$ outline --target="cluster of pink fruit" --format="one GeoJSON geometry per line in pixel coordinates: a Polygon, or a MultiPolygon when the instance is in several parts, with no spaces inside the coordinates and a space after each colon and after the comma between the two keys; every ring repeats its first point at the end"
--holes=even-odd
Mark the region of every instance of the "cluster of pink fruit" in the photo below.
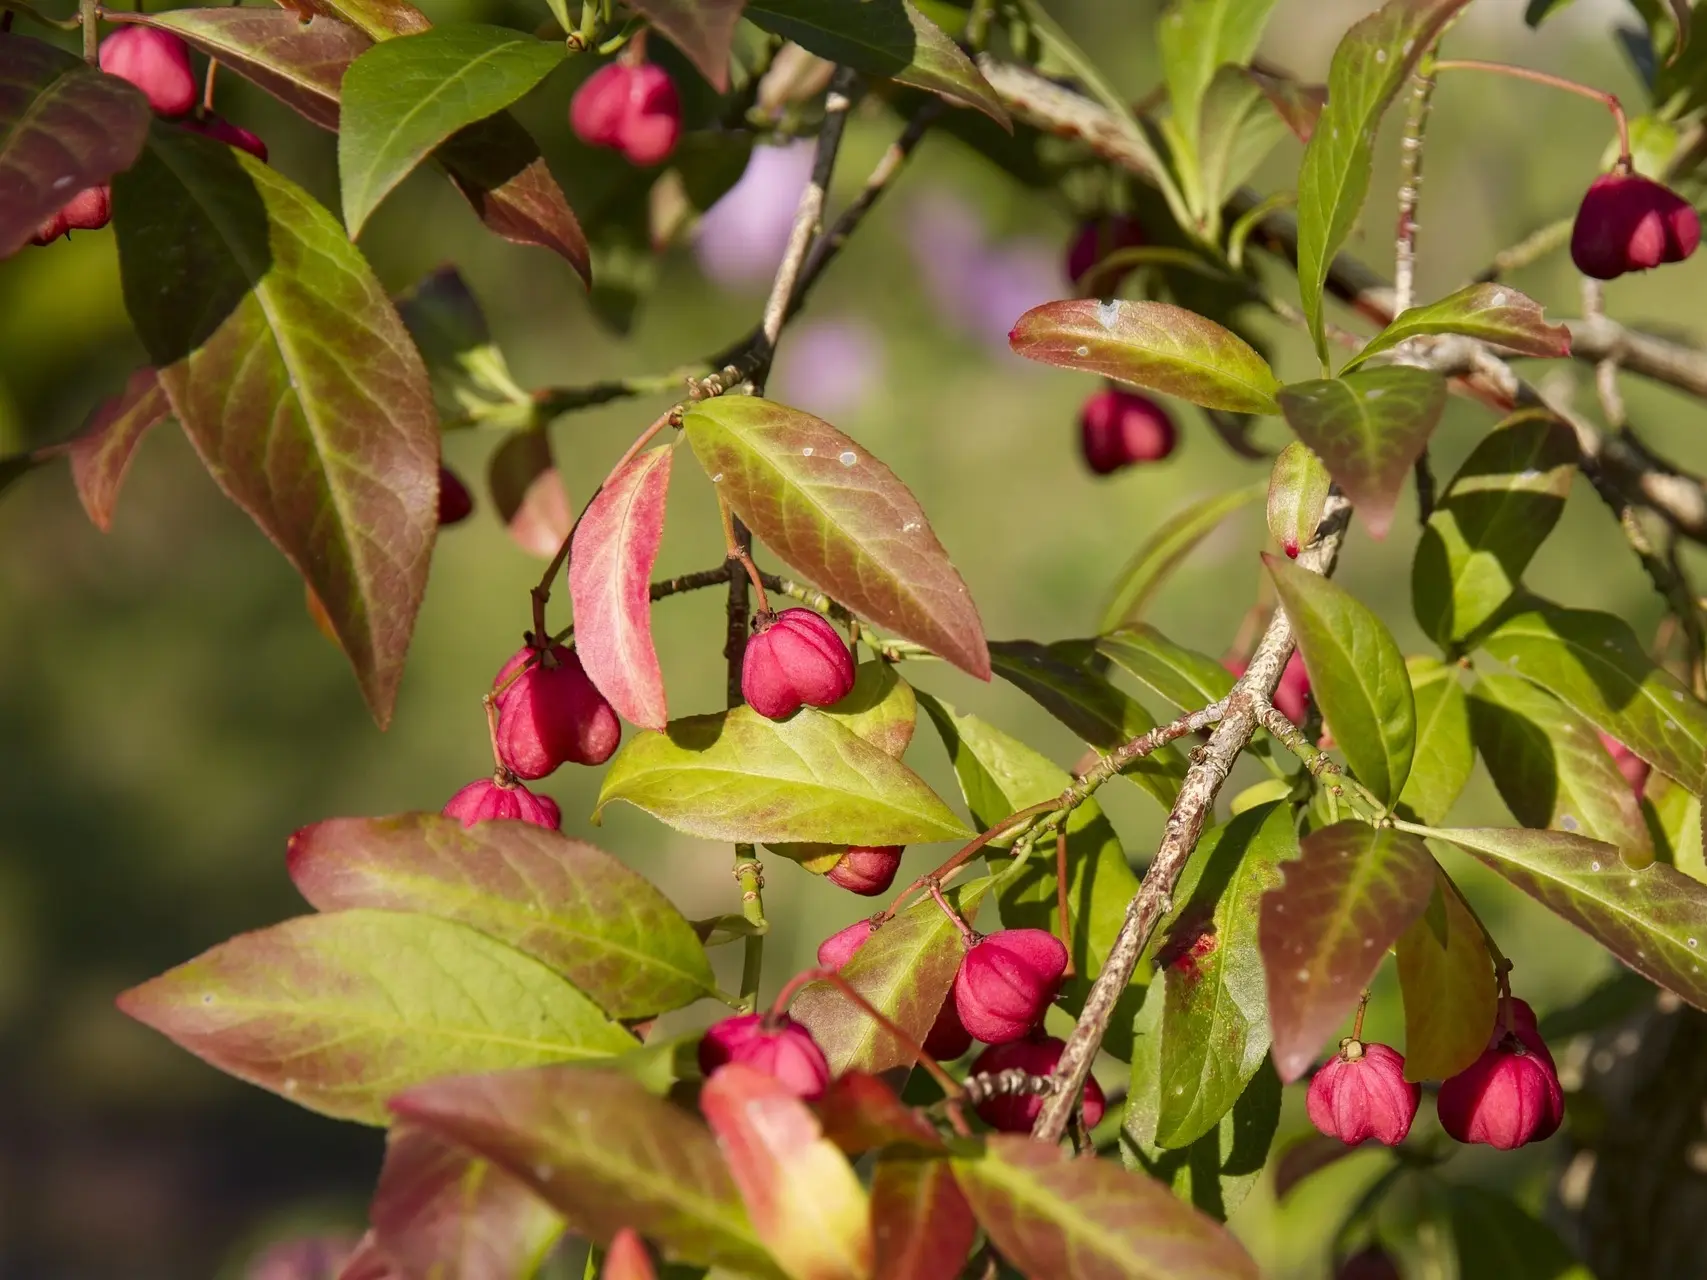
{"type": "MultiPolygon", "coordinates": [[[[974,1074],[992,1074],[1017,1069],[1034,1076],[1049,1076],[1065,1046],[1061,1040],[1042,1034],[1041,1022],[1059,987],[1068,961],[1065,946],[1050,933],[1037,929],[1010,929],[981,937],[968,931],[966,954],[922,1049],[939,1062],[960,1059],[977,1039],[988,1046],[970,1066],[974,1074]]],[[[833,1074],[809,1030],[783,1013],[739,1015],[716,1024],[707,1031],[699,1050],[700,1067],[708,1076],[723,1064],[736,1061],[768,1073],[805,1100],[821,1098],[833,1074]]],[[[1042,1105],[1040,1096],[1001,1094],[979,1103],[978,1113],[993,1129],[1028,1133],[1042,1105]]],[[[860,921],[827,939],[817,951],[820,967],[834,971],[847,963],[874,932],[869,921],[860,921]]],[[[1093,1079],[1088,1083],[1082,1103],[1085,1124],[1095,1126],[1105,1111],[1105,1097],[1093,1079]]]]}
{"type": "MultiPolygon", "coordinates": [[[[1564,1096],[1552,1055],[1538,1032],[1535,1014],[1524,1000],[1504,997],[1488,1047],[1471,1066],[1442,1082],[1437,1099],[1437,1115],[1444,1130],[1457,1141],[1508,1150],[1548,1138],[1558,1129],[1564,1115],[1564,1096]]],[[[1336,1056],[1313,1076],[1307,1095],[1307,1111],[1318,1130],[1353,1146],[1370,1138],[1393,1147],[1407,1137],[1420,1103],[1421,1085],[1404,1079],[1404,1058],[1389,1046],[1347,1038],[1336,1056]]]]}
{"type": "MultiPolygon", "coordinates": [[[[98,60],[101,71],[125,80],[141,90],[156,113],[168,119],[187,116],[196,105],[198,94],[186,43],[175,34],[144,26],[127,26],[100,42],[98,60]]],[[[107,225],[111,215],[111,187],[102,184],[82,190],[38,227],[30,243],[45,246],[72,230],[97,230],[107,225]]],[[[244,150],[266,162],[268,149],[259,137],[206,110],[201,116],[182,119],[182,127],[244,150]]]]}

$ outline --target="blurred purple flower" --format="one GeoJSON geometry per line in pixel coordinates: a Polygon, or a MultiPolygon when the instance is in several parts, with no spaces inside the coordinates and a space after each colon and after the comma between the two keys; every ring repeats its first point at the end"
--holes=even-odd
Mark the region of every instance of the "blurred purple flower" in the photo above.
{"type": "Polygon", "coordinates": [[[958,197],[938,189],[914,202],[909,221],[909,246],[929,297],[952,327],[1006,351],[1007,333],[1017,318],[1031,307],[1062,296],[1057,248],[1036,237],[988,244],[977,211],[958,197]]]}
{"type": "Polygon", "coordinates": [[[882,377],[885,352],[881,337],[873,326],[858,318],[842,317],[803,322],[793,327],[782,344],[772,385],[778,400],[832,420],[856,412],[882,377]]]}
{"type": "Polygon", "coordinates": [[[703,216],[698,226],[694,246],[699,264],[710,278],[727,288],[769,283],[782,259],[798,202],[810,176],[815,148],[811,141],[799,141],[784,147],[756,146],[742,178],[703,216]]]}
{"type": "Polygon", "coordinates": [[[248,1280],[334,1280],[357,1244],[352,1238],[335,1236],[301,1238],[280,1242],[271,1246],[251,1262],[247,1274],[248,1280]]]}

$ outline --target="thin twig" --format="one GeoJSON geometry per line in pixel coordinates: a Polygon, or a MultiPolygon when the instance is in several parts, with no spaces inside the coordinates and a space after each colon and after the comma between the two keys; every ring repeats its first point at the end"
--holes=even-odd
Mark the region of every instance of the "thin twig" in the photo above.
{"type": "MultiPolygon", "coordinates": [[[[1106,1033],[1118,997],[1126,989],[1139,958],[1172,899],[1172,892],[1231,769],[1257,729],[1257,709],[1271,700],[1293,646],[1292,630],[1284,610],[1276,610],[1246,670],[1223,705],[1223,717],[1206,745],[1192,753],[1192,761],[1167,820],[1166,832],[1136,894],[1130,903],[1106,961],[1090,991],[1074,1031],[1053,1072],[1061,1089],[1046,1099],[1032,1130],[1035,1139],[1056,1143],[1061,1137],[1106,1033]]],[[[1350,513],[1350,502],[1334,490],[1310,545],[1299,553],[1297,564],[1315,573],[1328,574],[1334,567],[1350,513]]]]}

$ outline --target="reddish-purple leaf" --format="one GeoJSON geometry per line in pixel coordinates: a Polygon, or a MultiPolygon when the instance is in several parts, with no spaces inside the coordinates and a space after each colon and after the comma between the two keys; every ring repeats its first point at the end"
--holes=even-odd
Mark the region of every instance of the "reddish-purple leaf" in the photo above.
{"type": "Polygon", "coordinates": [[[727,396],[700,403],[687,414],[684,425],[691,448],[732,509],[779,558],[861,616],[924,646],[978,678],[988,680],[992,671],[983,626],[967,589],[910,491],[885,465],[826,422],[801,411],[755,397],[727,396]]]}
{"type": "Polygon", "coordinates": [[[527,1187],[495,1166],[420,1129],[402,1123],[388,1133],[385,1159],[369,1211],[376,1245],[408,1277],[434,1277],[438,1280],[496,1280],[530,1273],[563,1232],[563,1219],[527,1187]]]}
{"type": "Polygon", "coordinates": [[[147,136],[151,114],[147,98],[128,82],[105,74],[51,44],[0,31],[0,259],[16,253],[33,236],[38,226],[80,191],[106,182],[134,162],[147,136]]]}
{"type": "Polygon", "coordinates": [[[699,1104],[721,1148],[759,1237],[792,1280],[865,1280],[871,1273],[873,1247],[870,1210],[866,1193],[844,1155],[824,1137],[816,1116],[792,1090],[768,1073],[740,1063],[729,1063],[714,1071],[701,1090],[699,1104]]]}
{"type": "Polygon", "coordinates": [[[1324,1044],[1354,1007],[1388,950],[1427,907],[1434,886],[1435,864],[1422,840],[1408,833],[1348,819],[1305,836],[1298,859],[1282,865],[1284,883],[1262,895],[1258,938],[1265,970],[1275,1067],[1284,1082],[1301,1079],[1324,1044]]]}
{"type": "Polygon", "coordinates": [[[1444,409],[1447,393],[1446,379],[1430,371],[1403,365],[1356,371],[1341,378],[1313,380],[1291,384],[1279,393],[1280,408],[1295,433],[1320,457],[1333,478],[1354,502],[1357,513],[1375,539],[1386,537],[1398,498],[1444,409]]]}
{"type": "Polygon", "coordinates": [[[570,984],[537,961],[461,924],[422,915],[373,909],[298,918],[232,939],[118,997],[119,1008],[218,1068],[325,1115],[383,1125],[387,1097],[401,1087],[451,1073],[606,1057],[636,1048],[634,1039],[570,984]]]}
{"type": "Polygon", "coordinates": [[[720,1263],[741,1274],[775,1277],[778,1273],[758,1239],[712,1133],[694,1116],[649,1092],[641,1082],[621,1072],[571,1067],[551,1067],[430,1082],[392,1100],[397,1115],[499,1165],[532,1189],[567,1218],[570,1230],[607,1246],[621,1227],[630,1227],[658,1245],[667,1260],[706,1266],[720,1263]]]}
{"type": "Polygon", "coordinates": [[[1074,1158],[1061,1147],[1011,1135],[992,1135],[981,1154],[954,1159],[954,1174],[977,1218],[1002,1256],[1028,1277],[1065,1280],[1259,1280],[1256,1265],[1232,1236],[1155,1180],[1108,1160],[1074,1158]]]}
{"type": "Polygon", "coordinates": [[[630,1228],[624,1227],[617,1233],[607,1250],[599,1280],[657,1280],[657,1274],[650,1255],[641,1237],[630,1228]]]}
{"type": "Polygon", "coordinates": [[[889,1085],[878,1077],[859,1070],[849,1070],[834,1080],[816,1107],[826,1137],[851,1157],[876,1149],[899,1145],[939,1152],[947,1149],[934,1126],[916,1111],[904,1104],[889,1085]]]}
{"type": "MultiPolygon", "coordinates": [[[[842,978],[919,1044],[924,1040],[949,992],[966,950],[960,932],[934,902],[921,899],[879,928],[839,971],[842,978]]],[[[874,1073],[913,1064],[916,1055],[828,983],[816,982],[800,990],[789,1012],[812,1032],[836,1075],[852,1068],[874,1073]]],[[[948,896],[967,918],[973,918],[992,881],[985,877],[948,896]]]]}
{"type": "Polygon", "coordinates": [[[665,687],[651,632],[650,578],[662,537],[674,447],[662,445],[632,459],[607,481],[590,503],[575,530],[568,570],[577,652],[590,679],[623,718],[641,727],[664,731],[667,721],[665,687]]]}
{"type": "Polygon", "coordinates": [[[1275,397],[1281,386],[1264,358],[1230,330],[1185,308],[1161,302],[1083,299],[1048,303],[1024,312],[1009,333],[1010,348],[1026,358],[1108,378],[1182,398],[1206,408],[1258,414],[1278,413],[1275,397]]]}
{"type": "Polygon", "coordinates": [[[960,1274],[973,1243],[978,1225],[946,1159],[897,1153],[883,1156],[876,1162],[871,1182],[871,1208],[875,1246],[875,1275],[885,1280],[936,1280],[960,1274]]]}
{"type": "Polygon", "coordinates": [[[1570,354],[1570,332],[1565,326],[1546,324],[1539,303],[1509,286],[1481,282],[1469,286],[1438,301],[1405,310],[1342,367],[1342,375],[1377,354],[1385,352],[1414,337],[1446,333],[1465,334],[1521,355],[1536,357],[1562,357],[1570,354]]]}
{"type": "Polygon", "coordinates": [[[564,258],[587,285],[591,283],[590,249],[583,231],[532,135],[508,113],[497,114],[459,131],[434,151],[434,159],[442,166],[488,230],[514,243],[545,248],[564,258]]]}
{"type": "Polygon", "coordinates": [[[675,1009],[716,991],[715,979],[697,935],[675,906],[640,874],[593,846],[520,821],[487,822],[470,829],[437,813],[371,819],[333,819],[304,828],[290,839],[288,872],[304,897],[321,912],[363,907],[423,913],[464,923],[537,959],[569,979],[613,1017],[633,1019],[675,1009]]]}
{"type": "Polygon", "coordinates": [[[633,0],[629,5],[680,48],[719,93],[726,92],[729,85],[729,66],[735,29],[745,0],[633,0]]]}
{"type": "Polygon", "coordinates": [[[1707,949],[1707,886],[1661,861],[1638,870],[1627,867],[1614,846],[1567,833],[1516,828],[1440,829],[1431,833],[1466,850],[1518,888],[1591,937],[1634,970],[1698,1008],[1707,1009],[1707,969],[1701,953],[1707,949]]]}
{"type": "Polygon", "coordinates": [[[100,405],[87,421],[81,434],[69,443],[68,454],[74,486],[89,518],[102,532],[108,531],[120,488],[142,438],[154,426],[171,416],[171,407],[152,367],[133,372],[123,392],[100,405]]]}
{"type": "Polygon", "coordinates": [[[292,12],[254,8],[184,8],[152,15],[114,14],[114,21],[136,21],[171,31],[227,68],[244,77],[322,129],[338,129],[340,84],[349,64],[372,45],[372,40],[354,27],[330,17],[316,16],[305,24],[292,12]]]}
{"type": "MultiPolygon", "coordinates": [[[[499,518],[505,524],[513,541],[524,552],[545,560],[554,557],[573,527],[574,517],[558,470],[555,466],[549,438],[544,431],[529,428],[508,433],[493,452],[488,464],[488,486],[499,518]]],[[[580,629],[577,618],[577,642],[580,629]]]]}
{"type": "Polygon", "coordinates": [[[439,452],[437,421],[425,367],[378,279],[328,211],[278,171],[233,148],[167,125],[156,125],[142,159],[114,182],[115,214],[126,303],[180,423],[215,480],[279,547],[322,599],[378,723],[388,723],[425,582],[437,527],[439,452]]]}

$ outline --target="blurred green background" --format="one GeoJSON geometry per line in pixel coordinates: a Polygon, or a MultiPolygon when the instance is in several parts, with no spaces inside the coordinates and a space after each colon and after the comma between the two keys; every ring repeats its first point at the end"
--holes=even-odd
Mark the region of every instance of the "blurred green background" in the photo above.
{"type": "MultiPolygon", "coordinates": [[[[480,695],[528,622],[528,588],[541,566],[512,545],[483,492],[475,518],[441,539],[392,731],[374,729],[343,660],[306,618],[300,583],[252,525],[214,489],[180,435],[167,429],[146,441],[108,536],[89,526],[61,466],[26,477],[0,501],[0,1276],[37,1278],[234,1276],[264,1241],[308,1229],[358,1230],[382,1148],[378,1133],[318,1118],[222,1076],[116,1012],[113,995],[229,936],[305,911],[283,872],[289,832],[323,817],[433,808],[489,766],[480,695]]],[[[936,297],[911,245],[922,219],[957,209],[999,260],[1058,261],[1073,220],[1059,193],[1026,191],[958,142],[929,138],[889,199],[833,267],[783,351],[772,389],[809,405],[830,381],[851,405],[832,417],[911,484],[970,585],[992,637],[1050,640],[1086,634],[1121,563],[1159,522],[1195,496],[1261,478],[1182,405],[1182,446],[1170,461],[1099,482],[1078,462],[1075,414],[1092,383],[1010,357],[936,297]],[[813,326],[853,326],[866,349],[858,367],[790,356],[813,326]]],[[[526,387],[658,372],[716,349],[753,323],[764,291],[710,283],[686,246],[672,248],[627,340],[604,332],[562,261],[488,237],[443,181],[423,172],[392,196],[362,238],[383,280],[398,292],[444,261],[459,265],[526,387]]],[[[1572,210],[1611,136],[1597,105],[1515,82],[1459,76],[1437,93],[1422,209],[1421,297],[1455,289],[1501,248],[1572,210]]],[[[0,455],[65,436],[144,359],[124,316],[112,233],[102,231],[0,263],[0,455]]],[[[620,806],[598,830],[587,824],[598,775],[568,768],[541,785],[564,805],[565,830],[612,849],[661,882],[691,917],[735,909],[728,849],[681,837],[620,806]]],[[[1457,27],[1452,49],[1571,73],[1640,103],[1641,90],[1609,34],[1625,5],[1584,0],[1539,36],[1522,27],[1520,0],[1484,0],[1457,27]]],[[[1618,613],[1650,637],[1661,609],[1601,504],[1583,484],[1529,577],[1545,594],[1618,613]]],[[[1150,619],[1181,642],[1219,655],[1257,597],[1263,529],[1254,509],[1204,545],[1154,605],[1150,619]]],[[[1611,962],[1564,926],[1457,863],[1518,967],[1517,988],[1543,1010],[1569,1002],[1608,975],[1611,962]]],[[[1358,1158],[1306,1188],[1281,1216],[1261,1188],[1233,1222],[1274,1276],[1320,1276],[1327,1239],[1361,1182],[1358,1158]]],[[[819,939],[872,907],[776,859],[768,877],[767,991],[808,961],[819,939]]],[[[722,705],[721,599],[707,592],[662,603],[655,616],[673,710],[681,714],[722,705]]],[[[230,75],[220,84],[221,111],[268,138],[274,164],[336,209],[335,143],[230,75]]],[[[1135,100],[1156,84],[1152,4],[1075,2],[1049,6],[1135,100]]],[[[1414,505],[1381,545],[1354,531],[1339,580],[1378,608],[1410,652],[1426,648],[1408,609],[1414,505]]],[[[578,506],[626,443],[667,401],[657,397],[561,419],[552,432],[571,502],[578,506]]],[[[921,663],[906,676],[1073,765],[1083,747],[1020,694],[921,663]]],[[[1611,284],[1607,307],[1616,318],[1686,328],[1707,319],[1707,255],[1680,267],[1611,284]]],[[[1307,78],[1320,79],[1337,34],[1372,3],[1283,0],[1263,55],[1307,78]]],[[[708,484],[687,464],[676,476],[661,574],[712,566],[720,547],[708,484]]],[[[1630,415],[1660,450],[1707,467],[1703,407],[1629,379],[1630,415]]],[[[572,203],[585,158],[562,121],[580,67],[568,67],[524,106],[572,203]]],[[[1464,1150],[1451,1172],[1540,1198],[1561,1139],[1519,1155],[1488,1159],[1464,1150]]],[[[896,119],[873,101],[852,122],[837,197],[847,197],[895,132],[896,119]]],[[[1137,863],[1153,849],[1162,815],[1138,790],[1115,783],[1102,794],[1137,863]]],[[[1355,250],[1389,270],[1394,165],[1387,146],[1355,250]]],[[[1439,432],[1435,467],[1443,481],[1493,419],[1477,406],[1455,402],[1439,432]]],[[[1560,254],[1513,279],[1559,316],[1579,314],[1575,277],[1560,254]]],[[[435,0],[430,16],[536,26],[545,7],[435,0]]],[[[446,459],[473,483],[497,436],[462,431],[446,439],[446,459]]],[[[908,761],[951,797],[955,783],[925,721],[908,761]]],[[[1314,373],[1305,343],[1261,320],[1284,378],[1314,373]]],[[[1509,821],[1480,773],[1458,811],[1464,821],[1509,821]]],[[[1259,177],[1264,190],[1292,186],[1299,149],[1289,140],[1259,177]]],[[[1396,995],[1387,987],[1370,1013],[1376,1037],[1402,1038],[1396,995]]],[[[1587,368],[1532,372],[1573,382],[1593,402],[1587,368]]],[[[1289,1097],[1283,1137],[1302,1126],[1301,1097],[1289,1097]]],[[[915,851],[911,871],[944,851],[915,851]]]]}

